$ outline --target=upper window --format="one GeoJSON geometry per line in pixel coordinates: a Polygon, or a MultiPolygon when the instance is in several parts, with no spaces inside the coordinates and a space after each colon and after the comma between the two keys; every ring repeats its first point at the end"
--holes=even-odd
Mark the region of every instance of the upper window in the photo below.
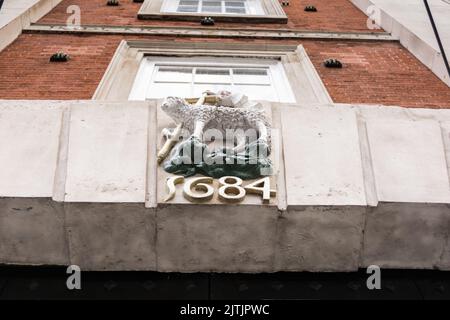
{"type": "Polygon", "coordinates": [[[259,0],[234,0],[230,1],[224,0],[172,0],[168,1],[166,0],[163,5],[162,12],[194,13],[221,14],[235,14],[244,15],[248,14],[257,15],[263,15],[264,13],[259,0]]]}
{"type": "Polygon", "coordinates": [[[177,96],[185,98],[194,97],[199,97],[204,91],[209,90],[213,91],[226,90],[243,93],[253,100],[264,100],[276,102],[296,102],[283,68],[279,61],[267,59],[261,59],[231,58],[223,60],[204,58],[165,58],[147,57],[143,61],[139,70],[129,100],[141,100],[177,96]]]}
{"type": "Polygon", "coordinates": [[[278,0],[145,0],[138,14],[138,19],[164,19],[187,20],[199,22],[202,17],[208,16],[213,17],[215,21],[219,21],[245,23],[287,23],[287,17],[278,0]]]}

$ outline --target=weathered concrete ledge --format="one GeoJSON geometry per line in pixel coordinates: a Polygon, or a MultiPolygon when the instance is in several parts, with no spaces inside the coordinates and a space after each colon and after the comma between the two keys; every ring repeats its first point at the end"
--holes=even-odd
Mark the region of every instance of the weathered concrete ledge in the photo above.
{"type": "Polygon", "coordinates": [[[250,200],[239,205],[211,204],[160,203],[156,195],[162,183],[153,157],[160,140],[157,102],[44,101],[1,101],[0,105],[0,263],[32,265],[78,265],[85,270],[154,270],[168,272],[199,272],[351,271],[373,264],[390,268],[416,268],[450,270],[450,186],[449,182],[450,150],[450,110],[410,109],[395,107],[343,105],[338,104],[306,106],[271,104],[273,126],[281,132],[283,153],[278,180],[278,202],[267,207],[250,200]]]}

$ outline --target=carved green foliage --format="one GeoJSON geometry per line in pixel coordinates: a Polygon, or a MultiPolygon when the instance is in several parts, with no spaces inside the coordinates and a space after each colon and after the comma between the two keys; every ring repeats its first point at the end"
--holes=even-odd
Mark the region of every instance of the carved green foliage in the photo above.
{"type": "Polygon", "coordinates": [[[253,179],[272,174],[273,168],[272,163],[268,156],[269,152],[269,145],[264,141],[258,140],[247,144],[244,150],[239,153],[235,153],[231,149],[227,148],[211,151],[208,146],[195,137],[191,137],[176,146],[170,157],[163,165],[164,170],[170,173],[188,177],[197,174],[218,178],[225,176],[235,176],[246,180],[253,179]]]}

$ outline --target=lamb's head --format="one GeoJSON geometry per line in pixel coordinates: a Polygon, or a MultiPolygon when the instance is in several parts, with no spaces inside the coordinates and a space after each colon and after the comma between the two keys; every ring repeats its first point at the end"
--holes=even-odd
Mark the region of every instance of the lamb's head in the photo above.
{"type": "Polygon", "coordinates": [[[183,112],[185,108],[188,104],[185,100],[177,97],[167,97],[163,102],[161,106],[162,110],[167,114],[177,123],[179,123],[183,121],[183,112]]]}

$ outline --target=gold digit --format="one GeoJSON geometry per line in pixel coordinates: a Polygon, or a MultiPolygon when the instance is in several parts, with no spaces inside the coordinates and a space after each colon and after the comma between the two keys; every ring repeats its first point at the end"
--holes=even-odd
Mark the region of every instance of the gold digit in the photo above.
{"type": "Polygon", "coordinates": [[[214,188],[208,184],[213,184],[213,178],[207,177],[201,177],[189,179],[187,183],[184,185],[183,192],[184,197],[188,200],[192,202],[197,202],[206,201],[212,199],[214,192],[214,188]],[[193,192],[193,188],[196,191],[203,191],[204,193],[193,192]]]}
{"type": "Polygon", "coordinates": [[[244,198],[246,194],[245,189],[241,187],[243,181],[240,178],[232,176],[226,176],[219,179],[219,182],[221,186],[218,191],[219,199],[228,202],[241,202],[244,198]]]}
{"type": "Polygon", "coordinates": [[[174,198],[176,191],[176,184],[178,184],[184,182],[184,177],[182,176],[176,176],[168,178],[167,179],[166,184],[168,196],[164,199],[164,202],[166,202],[174,198]]]}
{"type": "Polygon", "coordinates": [[[270,201],[270,198],[276,196],[276,190],[271,190],[270,187],[270,177],[266,177],[249,184],[244,187],[247,192],[253,194],[258,194],[262,195],[263,201],[266,202],[270,201]]]}

